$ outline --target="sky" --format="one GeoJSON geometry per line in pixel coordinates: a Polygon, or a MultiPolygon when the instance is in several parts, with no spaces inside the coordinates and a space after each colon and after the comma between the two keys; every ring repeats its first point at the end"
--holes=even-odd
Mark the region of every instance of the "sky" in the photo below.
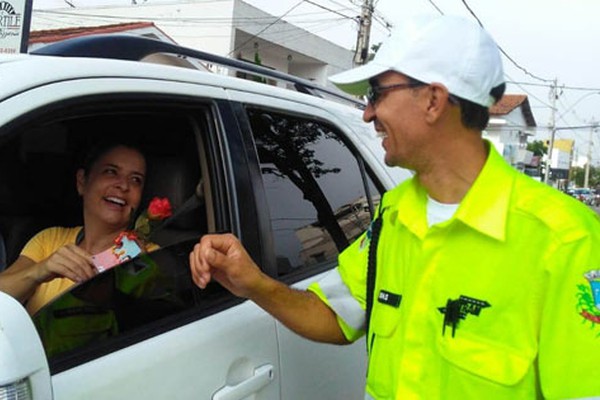
{"type": "MultiPolygon", "coordinates": [[[[504,68],[508,85],[507,94],[527,94],[538,126],[534,139],[544,140],[549,139],[554,105],[554,124],[557,128],[555,139],[568,138],[575,139],[577,150],[576,156],[585,156],[590,148],[592,152],[592,165],[600,165],[600,129],[595,130],[590,127],[600,120],[600,52],[597,47],[600,37],[600,1],[595,0],[374,0],[375,16],[371,31],[371,44],[381,42],[389,33],[389,28],[405,17],[424,13],[461,15],[480,22],[494,38],[503,52],[504,68]],[[556,79],[557,90],[551,90],[556,79]]],[[[356,18],[360,13],[361,0],[244,0],[252,5],[345,47],[352,50],[356,43],[357,27],[356,18]]],[[[33,9],[70,8],[67,1],[79,8],[106,5],[131,5],[133,0],[33,0],[33,9]]],[[[173,0],[135,0],[140,4],[156,4],[177,2],[173,0]]]]}

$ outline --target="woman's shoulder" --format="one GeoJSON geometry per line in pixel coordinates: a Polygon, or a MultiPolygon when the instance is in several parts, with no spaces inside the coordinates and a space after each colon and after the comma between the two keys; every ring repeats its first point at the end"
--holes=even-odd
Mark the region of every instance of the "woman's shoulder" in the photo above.
{"type": "Polygon", "coordinates": [[[78,234],[82,227],[51,227],[42,230],[32,237],[22,249],[21,254],[37,262],[47,257],[59,248],[67,244],[75,243],[78,234]]]}
{"type": "Polygon", "coordinates": [[[67,227],[56,226],[52,227],[46,228],[36,234],[31,240],[35,240],[45,242],[59,242],[68,243],[70,242],[74,243],[76,239],[78,234],[82,228],[81,226],[73,227],[67,227]]]}

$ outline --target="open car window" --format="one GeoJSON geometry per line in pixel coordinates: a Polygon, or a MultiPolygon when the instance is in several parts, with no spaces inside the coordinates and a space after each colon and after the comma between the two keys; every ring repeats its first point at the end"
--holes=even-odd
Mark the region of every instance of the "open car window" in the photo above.
{"type": "Polygon", "coordinates": [[[197,240],[189,240],[159,249],[153,252],[141,254],[131,260],[99,274],[93,278],[74,287],[59,296],[38,311],[33,317],[34,322],[41,338],[48,357],[51,362],[70,355],[74,350],[83,351],[106,346],[120,337],[142,334],[160,321],[188,310],[192,309],[202,301],[208,301],[214,294],[224,292],[216,285],[208,290],[201,291],[193,283],[190,272],[188,257],[190,251],[197,240]]]}
{"type": "Polygon", "coordinates": [[[216,129],[213,123],[215,110],[207,101],[184,99],[173,97],[125,94],[117,96],[89,96],[58,103],[23,116],[11,125],[0,130],[0,209],[0,270],[7,268],[18,258],[24,246],[35,234],[49,227],[75,228],[83,225],[82,203],[76,189],[75,176],[82,157],[90,146],[108,135],[141,144],[146,157],[147,172],[140,210],[146,209],[152,197],[168,198],[174,213],[153,230],[148,240],[161,248],[157,251],[141,255],[63,293],[35,314],[34,319],[49,358],[51,372],[56,373],[215,313],[217,309],[240,302],[217,284],[206,290],[195,289],[189,271],[189,252],[202,235],[215,231],[215,216],[228,207],[223,201],[213,205],[215,163],[213,159],[216,129]]]}

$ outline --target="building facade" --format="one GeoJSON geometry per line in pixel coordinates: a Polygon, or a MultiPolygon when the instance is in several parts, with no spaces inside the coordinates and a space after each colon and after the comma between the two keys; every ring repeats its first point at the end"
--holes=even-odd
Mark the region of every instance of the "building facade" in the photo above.
{"type": "Polygon", "coordinates": [[[507,161],[518,169],[524,171],[526,166],[531,164],[533,153],[527,150],[527,146],[528,138],[535,134],[536,123],[527,96],[518,94],[505,94],[500,101],[490,108],[490,119],[489,124],[484,133],[484,137],[492,142],[507,161]]]}
{"type": "MultiPolygon", "coordinates": [[[[330,85],[327,80],[328,76],[353,67],[353,52],[265,12],[240,0],[209,1],[205,0],[190,0],[156,4],[142,4],[114,7],[102,7],[68,8],[56,10],[34,10],[32,18],[32,31],[49,30],[78,27],[85,27],[92,31],[99,26],[112,25],[116,23],[152,23],[157,32],[160,40],[173,41],[183,46],[223,56],[250,61],[324,85],[330,85]]],[[[214,66],[208,66],[216,72],[233,73],[233,71],[223,71],[214,66]]],[[[144,34],[140,32],[130,32],[134,34],[144,34]]]]}

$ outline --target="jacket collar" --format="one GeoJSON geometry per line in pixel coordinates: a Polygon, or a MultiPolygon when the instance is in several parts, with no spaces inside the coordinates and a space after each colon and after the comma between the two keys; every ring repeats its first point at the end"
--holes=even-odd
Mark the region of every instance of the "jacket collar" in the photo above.
{"type": "MultiPolygon", "coordinates": [[[[492,144],[488,142],[489,155],[479,175],[465,196],[452,220],[457,220],[478,231],[497,240],[504,241],[506,236],[507,219],[513,187],[517,172],[501,157],[492,144]]],[[[390,208],[391,212],[397,211],[397,215],[392,215],[393,220],[398,220],[417,236],[423,239],[428,230],[426,213],[427,199],[427,194],[425,190],[419,183],[416,176],[410,180],[404,183],[384,196],[384,208],[390,208]]]]}
{"type": "Polygon", "coordinates": [[[508,214],[515,180],[518,172],[507,163],[497,151],[493,145],[488,142],[489,150],[488,158],[482,170],[460,205],[455,217],[474,229],[482,233],[501,241],[505,241],[508,214]]]}

